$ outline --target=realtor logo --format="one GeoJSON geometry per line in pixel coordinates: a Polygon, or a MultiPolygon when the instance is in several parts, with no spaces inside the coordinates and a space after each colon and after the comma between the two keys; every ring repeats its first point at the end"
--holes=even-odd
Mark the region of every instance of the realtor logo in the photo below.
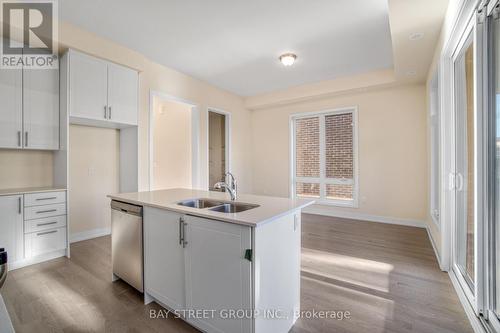
{"type": "Polygon", "coordinates": [[[53,69],[58,67],[58,61],[57,54],[58,50],[57,43],[57,7],[56,0],[0,0],[3,35],[1,50],[1,55],[0,68],[6,68],[17,69],[22,68],[45,69],[53,69]]]}

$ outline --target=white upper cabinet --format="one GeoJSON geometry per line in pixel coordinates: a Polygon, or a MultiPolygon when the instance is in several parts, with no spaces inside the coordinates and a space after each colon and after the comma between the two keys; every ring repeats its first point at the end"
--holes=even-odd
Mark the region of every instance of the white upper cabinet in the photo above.
{"type": "Polygon", "coordinates": [[[59,149],[59,71],[52,69],[32,69],[23,71],[23,98],[24,120],[24,147],[31,149],[44,149],[55,150],[59,149]]]}
{"type": "Polygon", "coordinates": [[[69,98],[69,114],[71,122],[89,125],[120,128],[137,125],[138,95],[138,73],[131,69],[100,59],[71,50],[69,54],[69,98]]]}
{"type": "Polygon", "coordinates": [[[107,65],[105,61],[76,52],[71,52],[70,59],[70,116],[96,120],[107,120],[107,65]]]}
{"type": "Polygon", "coordinates": [[[14,196],[0,196],[0,210],[1,214],[0,225],[0,248],[5,248],[8,254],[9,265],[23,259],[24,255],[23,248],[24,247],[23,240],[24,232],[23,234],[22,195],[16,195],[14,196]]]}
{"type": "Polygon", "coordinates": [[[138,102],[137,98],[138,92],[138,77],[137,72],[121,66],[113,64],[108,64],[108,118],[112,121],[124,124],[137,125],[137,106],[138,102]]]}
{"type": "Polygon", "coordinates": [[[22,69],[0,69],[0,101],[2,101],[2,105],[0,111],[0,147],[5,148],[22,148],[22,118],[22,69]]]}
{"type": "Polygon", "coordinates": [[[0,99],[1,103],[0,114],[0,148],[59,150],[59,73],[58,69],[0,69],[0,99]]]}

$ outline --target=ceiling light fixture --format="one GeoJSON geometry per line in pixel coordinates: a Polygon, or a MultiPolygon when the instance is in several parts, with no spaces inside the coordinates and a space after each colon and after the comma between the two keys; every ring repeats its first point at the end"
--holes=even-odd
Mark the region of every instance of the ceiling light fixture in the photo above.
{"type": "Polygon", "coordinates": [[[297,57],[295,54],[291,53],[285,53],[279,57],[279,59],[284,66],[289,66],[293,65],[297,57]]]}
{"type": "Polygon", "coordinates": [[[411,33],[409,36],[409,40],[414,41],[422,39],[424,37],[424,33],[420,32],[414,32],[416,33],[411,33]]]}

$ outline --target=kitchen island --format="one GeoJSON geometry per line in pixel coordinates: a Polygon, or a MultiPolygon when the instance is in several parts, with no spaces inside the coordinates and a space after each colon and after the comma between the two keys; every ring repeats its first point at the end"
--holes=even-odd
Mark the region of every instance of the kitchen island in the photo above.
{"type": "Polygon", "coordinates": [[[165,190],[109,195],[111,199],[143,207],[144,287],[145,303],[155,301],[171,311],[167,315],[181,317],[189,323],[206,332],[249,333],[288,332],[295,322],[300,310],[300,288],[301,210],[314,201],[241,194],[233,203],[226,193],[185,189],[169,189],[165,190]]]}

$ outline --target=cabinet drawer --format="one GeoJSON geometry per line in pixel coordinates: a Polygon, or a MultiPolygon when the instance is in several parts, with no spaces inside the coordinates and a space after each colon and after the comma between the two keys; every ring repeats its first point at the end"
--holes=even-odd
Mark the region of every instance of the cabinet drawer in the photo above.
{"type": "Polygon", "coordinates": [[[25,194],[24,199],[24,203],[25,207],[41,205],[46,205],[53,204],[62,203],[66,202],[66,194],[65,190],[60,192],[53,192],[35,193],[25,194]]]}
{"type": "Polygon", "coordinates": [[[26,258],[34,257],[35,256],[54,251],[61,250],[66,248],[66,228],[58,228],[45,231],[30,233],[25,235],[25,254],[26,258]]]}
{"type": "Polygon", "coordinates": [[[61,216],[57,216],[45,218],[40,219],[28,220],[24,222],[24,228],[25,226],[24,232],[27,233],[37,232],[62,227],[66,227],[66,214],[61,216]]]}
{"type": "Polygon", "coordinates": [[[26,207],[24,209],[24,219],[27,220],[43,218],[62,215],[66,215],[66,206],[65,202],[60,204],[56,204],[40,206],[26,207]]]}

